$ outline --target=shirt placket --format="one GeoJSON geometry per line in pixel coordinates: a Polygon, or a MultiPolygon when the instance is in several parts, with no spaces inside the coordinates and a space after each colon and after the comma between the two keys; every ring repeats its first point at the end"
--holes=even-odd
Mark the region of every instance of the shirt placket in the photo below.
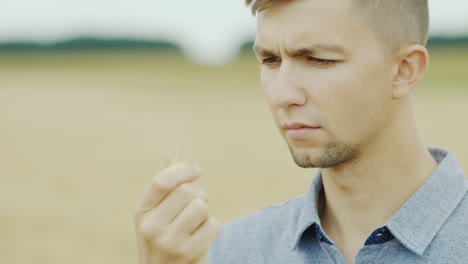
{"type": "Polygon", "coordinates": [[[364,246],[358,253],[355,259],[355,260],[354,264],[362,264],[375,263],[379,263],[378,259],[377,258],[379,255],[380,250],[384,247],[381,245],[367,245],[369,246],[364,246]]]}

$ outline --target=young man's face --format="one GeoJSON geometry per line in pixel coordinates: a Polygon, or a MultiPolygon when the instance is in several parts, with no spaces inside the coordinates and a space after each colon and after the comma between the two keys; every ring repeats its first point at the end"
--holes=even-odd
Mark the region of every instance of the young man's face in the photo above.
{"type": "Polygon", "coordinates": [[[261,81],[269,106],[279,130],[286,141],[297,164],[302,167],[332,167],[358,157],[361,153],[382,136],[386,126],[391,122],[393,113],[392,92],[393,71],[384,54],[384,50],[369,27],[353,17],[349,6],[351,1],[339,0],[295,0],[277,4],[259,13],[257,35],[254,48],[259,60],[263,61],[261,73],[261,81]],[[284,126],[299,123],[318,128],[298,131],[289,130],[284,126]]]}

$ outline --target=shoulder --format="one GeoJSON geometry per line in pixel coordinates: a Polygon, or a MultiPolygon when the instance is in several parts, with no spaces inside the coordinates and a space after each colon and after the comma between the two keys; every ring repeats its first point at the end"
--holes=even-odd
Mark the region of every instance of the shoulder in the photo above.
{"type": "Polygon", "coordinates": [[[303,206],[305,197],[301,196],[289,200],[280,204],[270,206],[250,214],[241,217],[227,224],[223,225],[219,236],[210,250],[209,254],[211,263],[220,263],[221,259],[225,263],[243,263],[243,260],[238,258],[243,258],[251,260],[261,258],[261,254],[262,248],[268,248],[273,241],[290,241],[289,237],[293,236],[298,218],[303,206]]]}
{"type": "Polygon", "coordinates": [[[236,233],[241,230],[246,231],[252,231],[254,230],[260,232],[263,230],[270,228],[278,228],[278,225],[283,225],[294,221],[298,216],[303,206],[305,197],[301,196],[289,200],[282,203],[266,207],[259,210],[255,212],[241,217],[223,226],[227,234],[230,231],[236,230],[236,233]]]}

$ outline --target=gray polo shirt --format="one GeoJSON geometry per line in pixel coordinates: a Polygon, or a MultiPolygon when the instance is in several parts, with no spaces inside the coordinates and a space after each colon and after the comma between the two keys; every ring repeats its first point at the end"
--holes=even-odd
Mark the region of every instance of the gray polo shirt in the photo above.
{"type": "MultiPolygon", "coordinates": [[[[454,155],[451,151],[441,148],[429,147],[430,152],[439,165],[433,173],[396,214],[383,225],[370,234],[355,259],[355,263],[459,263],[468,264],[468,181],[454,155]]],[[[222,226],[221,234],[209,252],[210,264],[279,264],[346,263],[343,257],[334,245],[333,241],[323,232],[317,210],[317,197],[323,186],[320,169],[312,180],[307,194],[242,217],[228,224],[222,226]]]]}

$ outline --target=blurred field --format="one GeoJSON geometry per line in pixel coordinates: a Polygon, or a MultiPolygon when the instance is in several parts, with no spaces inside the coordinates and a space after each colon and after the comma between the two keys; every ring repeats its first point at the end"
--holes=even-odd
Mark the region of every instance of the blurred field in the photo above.
{"type": "MultiPolygon", "coordinates": [[[[314,172],[296,167],[271,118],[258,83],[258,66],[252,55],[244,55],[231,65],[217,68],[196,66],[177,55],[142,52],[127,53],[94,53],[20,54],[0,55],[0,180],[0,263],[114,263],[137,263],[132,217],[134,203],[153,175],[163,167],[162,155],[179,150],[179,160],[198,163],[205,169],[200,184],[209,191],[212,213],[224,223],[245,214],[304,193],[314,172]]],[[[414,95],[416,113],[420,130],[427,145],[443,146],[454,150],[466,172],[468,168],[468,49],[433,50],[431,71],[414,95]]]]}

